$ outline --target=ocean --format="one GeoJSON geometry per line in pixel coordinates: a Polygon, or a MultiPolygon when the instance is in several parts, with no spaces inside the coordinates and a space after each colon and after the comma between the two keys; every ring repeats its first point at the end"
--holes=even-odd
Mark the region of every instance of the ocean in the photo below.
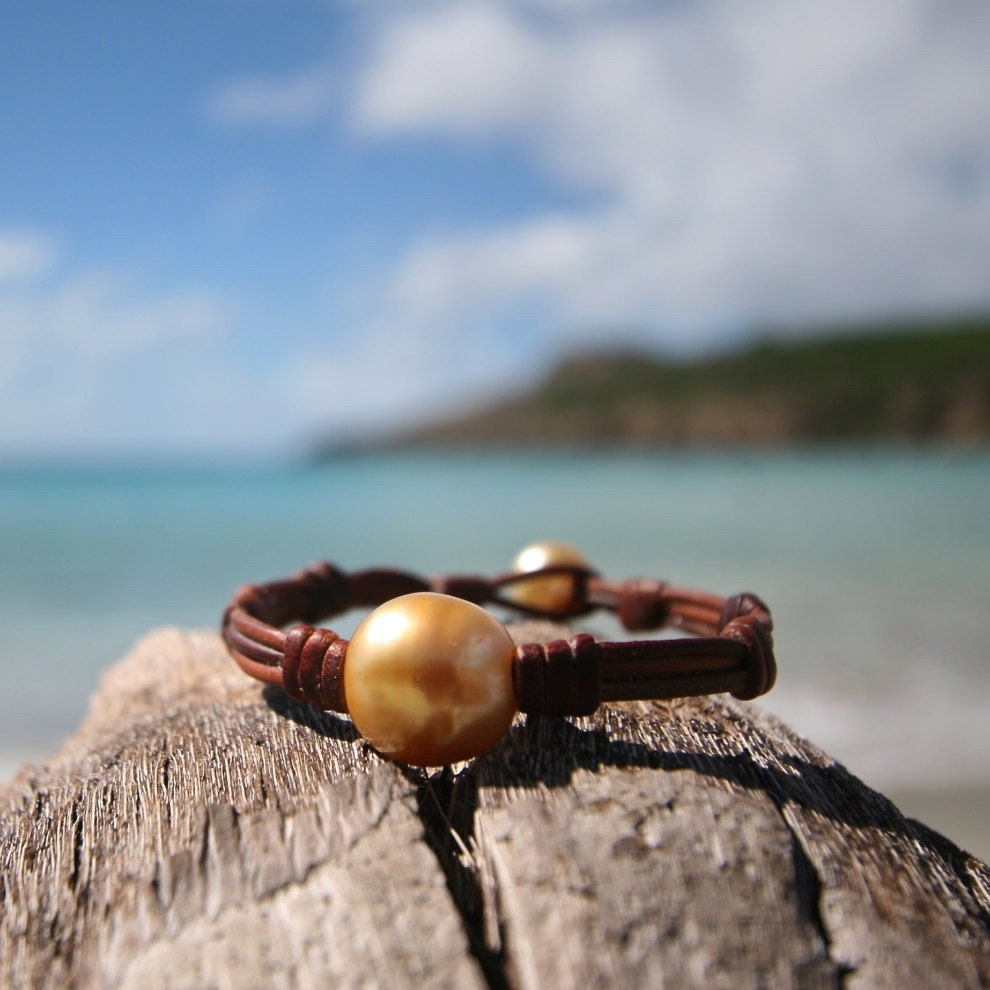
{"type": "MultiPolygon", "coordinates": [[[[41,761],[78,723],[102,669],[124,654],[139,636],[160,625],[216,628],[224,605],[240,583],[282,577],[315,560],[328,558],[346,569],[390,564],[422,573],[503,571],[521,546],[538,539],[559,539],[580,548],[600,572],[612,577],[649,576],[723,593],[755,590],[774,610],[779,685],[760,703],[822,746],[873,787],[917,790],[990,785],[990,718],[990,642],[985,631],[990,581],[990,453],[903,450],[720,454],[406,454],[346,459],[320,466],[19,465],[0,468],[0,775],[5,780],[23,760],[41,761]]],[[[592,617],[583,626],[615,636],[609,617],[592,617]]],[[[360,617],[333,626],[346,633],[360,617]]]]}

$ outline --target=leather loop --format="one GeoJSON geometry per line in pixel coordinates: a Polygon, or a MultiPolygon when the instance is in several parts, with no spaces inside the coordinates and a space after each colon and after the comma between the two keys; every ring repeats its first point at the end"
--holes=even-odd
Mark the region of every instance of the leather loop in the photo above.
{"type": "Polygon", "coordinates": [[[479,605],[486,603],[492,596],[492,586],[490,582],[484,579],[471,576],[452,575],[438,577],[431,582],[431,589],[437,593],[450,595],[479,605]]]}
{"type": "Polygon", "coordinates": [[[754,614],[750,613],[731,620],[721,633],[725,637],[739,640],[746,644],[748,676],[744,687],[732,691],[733,696],[741,700],[751,700],[769,691],[776,679],[776,667],[769,630],[754,614]]]}

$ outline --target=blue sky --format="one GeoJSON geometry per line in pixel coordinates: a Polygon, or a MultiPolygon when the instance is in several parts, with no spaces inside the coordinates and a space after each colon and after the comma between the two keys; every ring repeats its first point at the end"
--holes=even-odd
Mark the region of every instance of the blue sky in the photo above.
{"type": "Polygon", "coordinates": [[[36,2],[6,5],[0,28],[0,455],[293,450],[317,433],[385,426],[466,404],[541,375],[560,353],[619,340],[685,354],[730,344],[771,325],[796,334],[813,324],[892,313],[987,308],[990,300],[990,6],[982,0],[761,0],[753,3],[609,0],[435,0],[427,3],[339,0],[170,0],[168,4],[36,2]]]}

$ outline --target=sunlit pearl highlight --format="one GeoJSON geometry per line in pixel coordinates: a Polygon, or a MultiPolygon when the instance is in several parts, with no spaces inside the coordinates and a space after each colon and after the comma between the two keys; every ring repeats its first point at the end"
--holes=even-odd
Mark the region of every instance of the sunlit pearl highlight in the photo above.
{"type": "Polygon", "coordinates": [[[512,679],[515,644],[502,624],[478,605],[429,591],[397,597],[374,610],[356,629],[348,645],[344,667],[344,686],[349,711],[356,728],[379,752],[405,763],[435,767],[467,759],[489,750],[510,727],[516,708],[512,679]]]}
{"type": "MultiPolygon", "coordinates": [[[[503,593],[505,598],[527,608],[550,612],[566,609],[573,601],[575,586],[574,578],[567,575],[554,575],[535,578],[506,586],[503,593]]],[[[550,541],[543,541],[526,546],[515,558],[512,569],[515,573],[527,573],[540,570],[547,566],[562,565],[588,566],[586,559],[574,548],[566,544],[550,541]]]]}

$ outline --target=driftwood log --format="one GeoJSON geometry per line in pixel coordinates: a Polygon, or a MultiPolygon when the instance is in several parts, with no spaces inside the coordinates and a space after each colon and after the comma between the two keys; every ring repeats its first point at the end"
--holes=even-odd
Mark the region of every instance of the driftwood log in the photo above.
{"type": "Polygon", "coordinates": [[[715,698],[607,706],[588,719],[521,719],[495,751],[458,771],[426,774],[384,761],[365,745],[345,718],[318,712],[243,677],[212,633],[163,630],[150,635],[105,676],[82,729],[42,768],[26,768],[0,795],[0,983],[5,986],[244,987],[973,987],[990,985],[990,869],[896,808],[820,751],[758,708],[715,698]]]}

